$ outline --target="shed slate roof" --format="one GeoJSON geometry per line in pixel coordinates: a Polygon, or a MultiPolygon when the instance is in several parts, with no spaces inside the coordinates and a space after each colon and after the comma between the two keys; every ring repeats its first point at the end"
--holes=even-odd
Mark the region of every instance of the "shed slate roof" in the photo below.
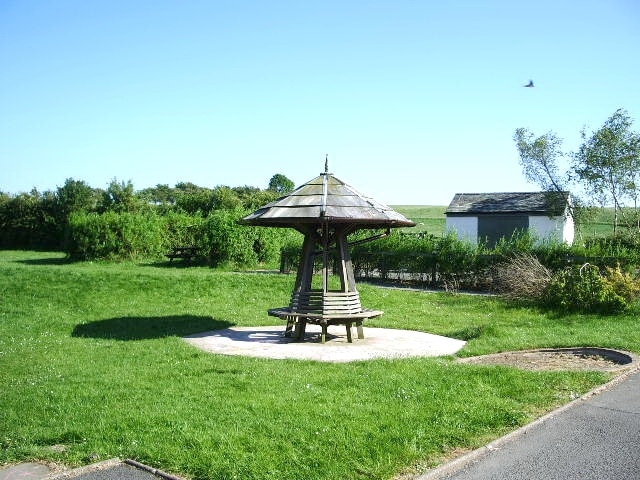
{"type": "Polygon", "coordinates": [[[297,224],[310,224],[328,221],[332,223],[347,223],[361,225],[365,228],[381,228],[414,226],[415,223],[389,207],[359,192],[354,188],[329,173],[324,173],[299,187],[290,194],[282,197],[262,207],[251,214],[242,219],[242,223],[250,225],[267,226],[293,226],[297,224]]]}
{"type": "Polygon", "coordinates": [[[446,215],[496,214],[525,213],[535,215],[548,215],[555,216],[562,215],[570,201],[570,193],[566,192],[517,192],[495,193],[456,193],[447,210],[446,215]]]}

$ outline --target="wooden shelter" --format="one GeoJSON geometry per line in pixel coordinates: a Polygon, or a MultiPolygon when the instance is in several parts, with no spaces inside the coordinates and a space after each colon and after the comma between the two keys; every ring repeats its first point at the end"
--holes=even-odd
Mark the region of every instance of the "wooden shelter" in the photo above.
{"type": "Polygon", "coordinates": [[[416,224],[388,207],[365,196],[328,172],[328,164],[325,160],[325,172],[296,189],[290,194],[260,208],[242,220],[246,225],[293,228],[304,235],[303,247],[295,285],[289,306],[269,310],[269,314],[287,321],[285,335],[291,336],[295,326],[295,334],[299,341],[303,339],[307,322],[322,326],[322,342],[325,343],[328,325],[346,325],[348,342],[352,341],[351,331],[352,325],[356,325],[359,338],[363,338],[362,324],[365,319],[381,315],[382,311],[366,309],[362,307],[356,285],[349,250],[351,245],[383,237],[389,234],[390,228],[412,226],[416,224]],[[347,236],[361,229],[385,229],[385,233],[348,243],[347,236]],[[320,275],[319,281],[314,282],[314,268],[317,264],[320,275]],[[329,279],[332,273],[337,279],[329,279]]]}

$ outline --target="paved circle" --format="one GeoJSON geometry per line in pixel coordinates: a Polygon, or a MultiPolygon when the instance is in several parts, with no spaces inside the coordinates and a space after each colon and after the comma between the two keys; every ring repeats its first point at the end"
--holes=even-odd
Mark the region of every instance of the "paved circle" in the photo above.
{"type": "Polygon", "coordinates": [[[422,332],[368,327],[364,327],[364,339],[357,339],[354,330],[353,343],[347,343],[345,326],[330,327],[325,345],[320,342],[320,326],[308,325],[304,342],[299,342],[292,338],[284,337],[284,326],[252,327],[237,327],[200,333],[183,337],[187,342],[208,352],[229,355],[240,355],[265,358],[313,360],[331,362],[343,362],[367,360],[382,358],[428,357],[434,356],[453,355],[465,345],[464,341],[422,332]]]}

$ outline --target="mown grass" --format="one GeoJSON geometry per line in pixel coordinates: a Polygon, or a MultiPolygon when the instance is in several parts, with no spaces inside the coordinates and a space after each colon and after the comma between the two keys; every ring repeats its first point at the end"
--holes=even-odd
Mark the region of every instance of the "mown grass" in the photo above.
{"type": "MultiPolygon", "coordinates": [[[[523,424],[607,380],[607,375],[591,372],[527,372],[505,367],[485,367],[459,364],[448,358],[430,359],[382,360],[337,364],[214,355],[197,350],[179,339],[186,334],[229,326],[278,324],[266,314],[267,308],[287,304],[294,277],[274,274],[222,272],[201,267],[178,268],[120,263],[66,263],[60,254],[0,251],[0,464],[35,459],[78,465],[113,457],[131,458],[194,479],[240,478],[245,479],[383,479],[432,466],[452,450],[476,447],[523,424]]],[[[634,314],[617,317],[575,316],[556,318],[529,309],[509,307],[493,297],[425,293],[360,285],[364,304],[387,311],[371,325],[427,331],[469,340],[461,355],[548,346],[600,345],[640,352],[640,335],[634,314]]]]}

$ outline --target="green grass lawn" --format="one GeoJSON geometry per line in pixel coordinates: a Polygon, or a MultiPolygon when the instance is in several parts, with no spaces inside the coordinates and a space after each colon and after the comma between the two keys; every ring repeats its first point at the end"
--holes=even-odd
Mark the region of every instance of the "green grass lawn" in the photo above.
{"type": "MultiPolygon", "coordinates": [[[[75,466],[113,457],[129,458],[194,479],[389,479],[401,473],[421,471],[455,451],[477,447],[566,402],[610,378],[605,374],[590,372],[527,372],[509,368],[457,364],[452,358],[383,360],[336,364],[288,360],[270,360],[203,353],[178,338],[191,333],[230,326],[279,324],[265,310],[287,304],[294,277],[274,274],[222,272],[202,267],[185,268],[123,263],[68,263],[57,253],[1,251],[0,264],[0,464],[29,460],[47,460],[75,466]]],[[[387,312],[369,325],[425,331],[469,340],[461,356],[523,348],[596,345],[640,352],[640,331],[637,327],[637,313],[616,317],[578,316],[556,317],[528,309],[509,307],[496,298],[388,289],[363,284],[359,286],[364,305],[387,312]]]]}

